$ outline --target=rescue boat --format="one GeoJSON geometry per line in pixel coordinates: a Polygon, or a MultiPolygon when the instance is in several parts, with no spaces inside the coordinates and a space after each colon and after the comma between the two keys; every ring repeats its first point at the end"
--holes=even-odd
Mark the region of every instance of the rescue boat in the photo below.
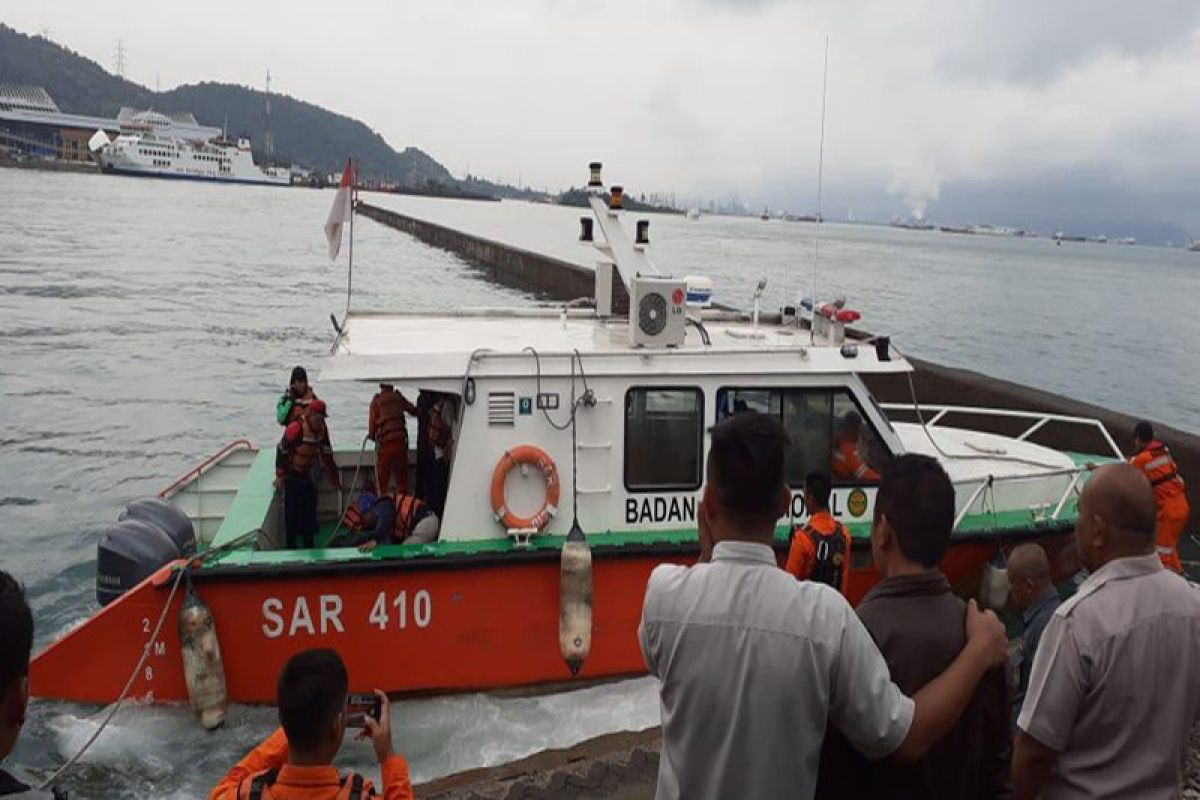
{"type": "MultiPolygon", "coordinates": [[[[1097,420],[996,409],[879,404],[867,386],[873,378],[912,373],[911,363],[886,338],[860,340],[846,333],[858,314],[839,303],[811,303],[768,313],[715,307],[708,292],[689,292],[688,279],[662,275],[649,258],[649,222],[640,220],[632,239],[623,227],[620,191],[604,192],[597,163],[589,181],[591,216],[581,219],[581,239],[597,249],[595,298],[559,308],[461,309],[442,312],[347,311],[320,373],[320,382],[392,383],[420,401],[417,447],[410,453],[410,482],[441,514],[440,536],[434,543],[381,545],[370,552],[332,545],[346,498],[321,482],[317,549],[285,549],[279,496],[273,486],[275,449],[238,441],[226,446],[161,492],[193,523],[197,551],[156,566],[134,587],[104,586],[117,597],[37,655],[31,666],[30,689],[35,696],[104,704],[126,695],[154,702],[191,702],[216,725],[225,702],[271,703],[279,666],[302,648],[334,647],[347,662],[353,691],[383,689],[391,694],[487,690],[634,675],[645,671],[636,636],[646,578],[658,563],[689,563],[697,557],[696,509],[704,479],[709,427],[727,416],[748,408],[779,416],[795,441],[786,469],[794,503],[776,529],[776,549],[783,562],[793,528],[806,517],[800,483],[815,468],[835,474],[832,511],[854,534],[848,597],[854,603],[876,582],[868,539],[875,495],[873,474],[901,452],[925,452],[943,462],[958,491],[955,532],[942,568],[955,585],[972,592],[986,564],[1011,544],[1037,539],[1055,556],[1068,543],[1087,464],[1121,457],[1110,436],[1097,420]],[[1050,424],[1092,427],[1106,454],[1066,453],[1033,441],[1050,424]],[[1021,425],[1016,436],[946,424],[955,417],[1021,425]],[[446,449],[432,447],[424,429],[432,407],[451,430],[446,449]],[[185,611],[199,622],[163,626],[185,611]]],[[[345,485],[371,474],[371,451],[344,450],[334,456],[345,485]]]]}

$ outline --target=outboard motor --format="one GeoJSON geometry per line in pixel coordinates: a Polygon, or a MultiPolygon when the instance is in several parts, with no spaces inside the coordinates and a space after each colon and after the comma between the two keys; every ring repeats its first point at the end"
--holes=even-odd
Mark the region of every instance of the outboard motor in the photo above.
{"type": "Polygon", "coordinates": [[[168,500],[156,496],[138,499],[129,503],[118,518],[121,521],[132,518],[151,523],[165,532],[177,546],[182,556],[190,556],[195,554],[197,545],[194,529],[191,521],[182,510],[168,500]]]}
{"type": "Polygon", "coordinates": [[[122,514],[119,521],[104,532],[97,545],[97,570],[96,583],[97,599],[101,606],[106,605],[134,587],[164,565],[176,559],[194,554],[196,549],[195,535],[190,520],[172,504],[159,498],[146,498],[129,504],[122,514]]]}

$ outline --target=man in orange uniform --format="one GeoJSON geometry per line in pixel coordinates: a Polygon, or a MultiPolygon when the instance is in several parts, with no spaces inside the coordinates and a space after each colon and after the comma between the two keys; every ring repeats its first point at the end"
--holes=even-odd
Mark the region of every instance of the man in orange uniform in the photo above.
{"type": "Polygon", "coordinates": [[[862,420],[857,412],[850,410],[840,419],[835,439],[832,457],[833,476],[840,481],[863,482],[878,482],[881,476],[861,459],[858,452],[862,420]]]}
{"type": "Polygon", "coordinates": [[[368,435],[376,444],[376,486],[380,496],[390,494],[391,477],[394,473],[397,494],[407,493],[408,467],[408,443],[405,413],[417,416],[418,409],[389,383],[381,383],[379,392],[372,399],[369,410],[368,435]]]}
{"type": "Polygon", "coordinates": [[[1156,548],[1163,565],[1169,569],[1182,573],[1183,569],[1176,547],[1190,516],[1190,510],[1185,491],[1185,484],[1167,447],[1155,439],[1153,428],[1150,422],[1144,420],[1137,423],[1134,433],[1134,443],[1138,451],[1129,462],[1143,471],[1153,487],[1157,510],[1156,525],[1156,548]]]}
{"type": "Polygon", "coordinates": [[[284,665],[277,682],[277,702],[281,727],[236,764],[213,789],[208,800],[365,800],[381,797],[385,800],[405,800],[414,796],[404,756],[393,752],[389,705],[385,693],[375,690],[381,701],[378,721],[368,715],[358,739],[370,737],[381,771],[384,792],[381,796],[370,782],[355,772],[342,777],[332,763],[341,746],[347,724],[348,675],[340,656],[331,649],[316,649],[299,652],[284,665]]]}
{"type": "Polygon", "coordinates": [[[851,536],[846,526],[834,519],[828,507],[832,488],[830,476],[822,472],[811,472],[806,475],[803,494],[805,506],[810,515],[809,520],[794,531],[793,537],[785,569],[798,579],[822,582],[843,593],[848,585],[850,566],[851,536]]]}
{"type": "Polygon", "coordinates": [[[318,524],[317,515],[317,480],[319,475],[318,462],[323,465],[332,486],[340,491],[343,486],[333,457],[328,428],[326,424],[326,404],[320,400],[314,400],[308,405],[308,410],[287,426],[276,451],[276,487],[283,490],[284,523],[287,546],[291,550],[302,546],[310,549],[314,547],[318,524]]]}

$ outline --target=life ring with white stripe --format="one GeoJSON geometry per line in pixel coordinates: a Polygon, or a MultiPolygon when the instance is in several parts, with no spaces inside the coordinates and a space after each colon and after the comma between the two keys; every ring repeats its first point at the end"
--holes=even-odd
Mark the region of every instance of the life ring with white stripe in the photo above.
{"type": "Polygon", "coordinates": [[[494,469],[490,492],[494,518],[508,529],[534,529],[539,531],[545,528],[557,513],[560,489],[557,467],[545,451],[531,445],[521,445],[505,452],[494,469]],[[542,507],[530,517],[519,517],[507,508],[504,491],[506,478],[511,470],[519,467],[523,469],[530,465],[541,471],[545,482],[546,496],[542,507]]]}

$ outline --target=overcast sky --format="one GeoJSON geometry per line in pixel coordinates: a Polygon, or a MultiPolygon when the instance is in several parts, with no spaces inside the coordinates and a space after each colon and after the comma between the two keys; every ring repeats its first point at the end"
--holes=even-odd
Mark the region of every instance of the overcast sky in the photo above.
{"type": "Polygon", "coordinates": [[[518,0],[463,2],[173,2],[130,0],[116,4],[6,0],[0,18],[24,32],[40,32],[112,69],[115,39],[125,40],[129,77],[151,87],[218,79],[261,87],[269,67],[274,89],[364,120],[396,147],[420,146],[460,176],[465,172],[556,188],[582,182],[588,160],[604,160],[608,177],[637,191],[674,190],[681,196],[740,197],[798,211],[815,208],[823,41],[830,36],[828,108],[824,168],[826,209],[877,215],[927,207],[933,219],[983,213],[1020,220],[1023,213],[1099,219],[1154,218],[1200,229],[1200,3],[1193,0],[1048,0],[837,2],[518,0]]]}

